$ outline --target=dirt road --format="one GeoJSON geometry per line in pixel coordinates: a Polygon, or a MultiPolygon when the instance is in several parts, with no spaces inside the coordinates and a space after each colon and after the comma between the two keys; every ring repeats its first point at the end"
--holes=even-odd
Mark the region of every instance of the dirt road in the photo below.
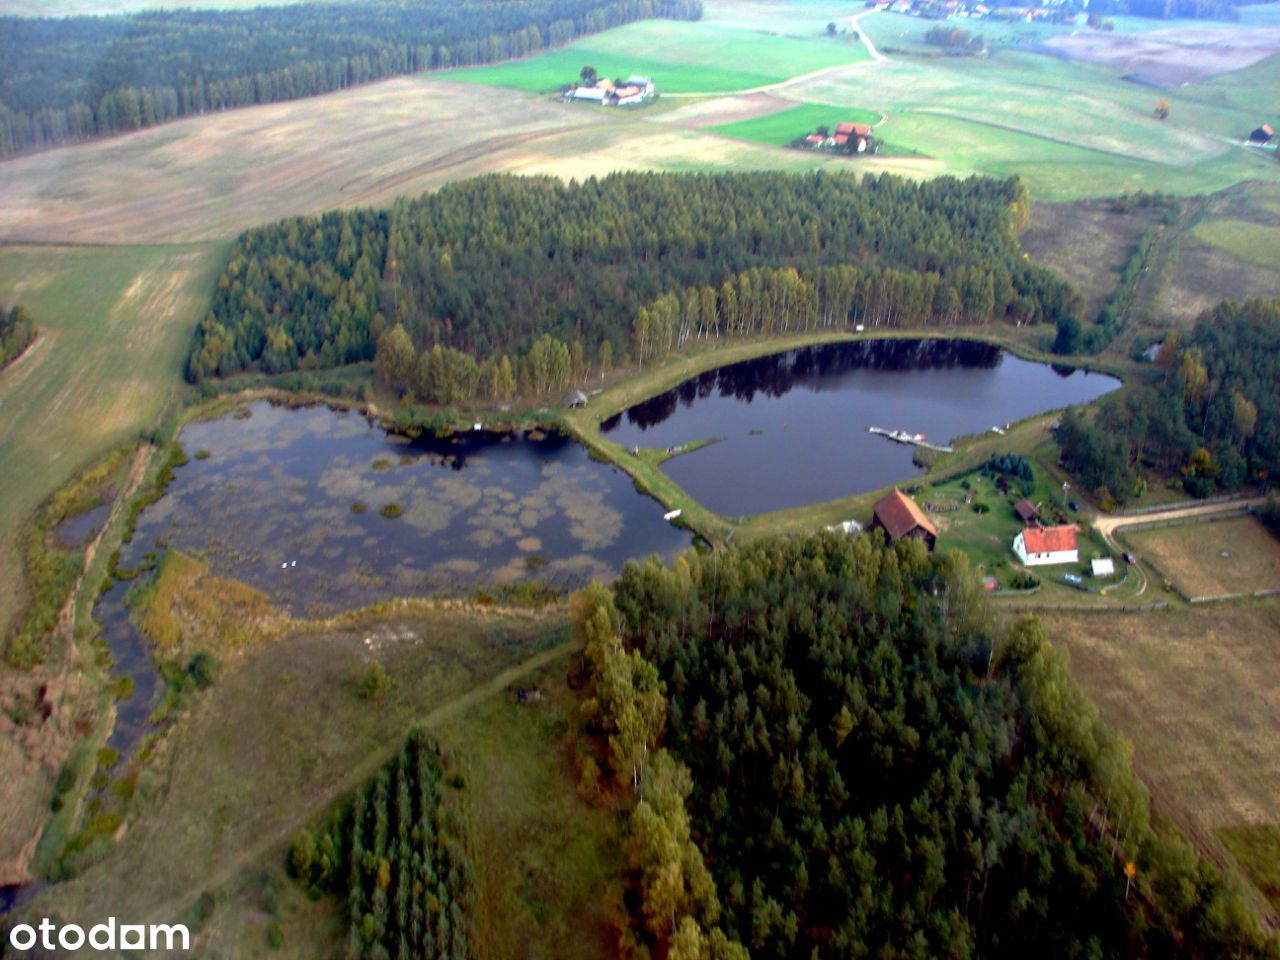
{"type": "Polygon", "coordinates": [[[862,18],[876,12],[872,10],[865,10],[847,18],[851,28],[856,31],[870,58],[869,60],[823,68],[812,72],[769,84],[735,91],[693,92],[662,92],[663,99],[717,97],[726,97],[760,93],[770,93],[841,71],[875,65],[888,59],[876,47],[864,31],[857,29],[862,18]]]}

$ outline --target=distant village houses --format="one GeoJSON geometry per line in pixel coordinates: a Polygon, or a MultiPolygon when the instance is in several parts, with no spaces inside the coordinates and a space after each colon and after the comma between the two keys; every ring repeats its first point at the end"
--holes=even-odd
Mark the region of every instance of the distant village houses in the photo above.
{"type": "Polygon", "coordinates": [[[584,69],[584,76],[580,83],[565,90],[563,99],[567,101],[592,102],[607,106],[625,106],[639,104],[656,94],[656,87],[651,77],[636,75],[629,76],[626,80],[615,80],[605,77],[598,77],[584,69]]]}
{"type": "Polygon", "coordinates": [[[930,20],[959,19],[989,19],[1030,22],[1041,20],[1070,25],[1076,22],[1076,10],[1064,0],[1055,0],[1032,6],[1006,7],[993,7],[983,3],[975,3],[968,0],[866,0],[865,6],[870,9],[892,12],[930,20]]]}
{"type": "Polygon", "coordinates": [[[1274,129],[1270,124],[1264,123],[1250,133],[1249,142],[1253,144],[1264,145],[1270,143],[1274,137],[1275,133],[1274,129]]]}

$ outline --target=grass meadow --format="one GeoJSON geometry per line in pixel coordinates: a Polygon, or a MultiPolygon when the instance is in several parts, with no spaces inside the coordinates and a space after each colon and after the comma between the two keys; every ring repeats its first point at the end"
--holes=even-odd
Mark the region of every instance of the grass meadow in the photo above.
{"type": "Polygon", "coordinates": [[[224,252],[221,246],[166,248],[140,247],[103,248],[0,246],[0,302],[24,304],[34,316],[41,335],[29,354],[0,374],[0,476],[4,477],[5,496],[0,499],[0,569],[13,572],[0,579],[0,624],[9,622],[19,601],[21,582],[15,548],[21,524],[37,505],[109,448],[135,438],[156,421],[180,385],[182,364],[224,252]]]}
{"type": "Polygon", "coordinates": [[[1179,590],[1190,597],[1209,597],[1280,588],[1280,541],[1252,517],[1188,524],[1126,532],[1121,536],[1163,575],[1168,577],[1179,590]]]}
{"type": "Polygon", "coordinates": [[[578,78],[581,68],[590,63],[603,76],[615,77],[641,73],[652,77],[661,93],[724,93],[766,85],[818,70],[867,60],[864,46],[784,37],[702,23],[656,20],[630,24],[521,61],[448,72],[449,79],[536,92],[553,91],[578,78]]]}
{"type": "MultiPolygon", "coordinates": [[[[1190,194],[1214,192],[1251,178],[1280,183],[1280,167],[1275,158],[1244,149],[1235,142],[1257,124],[1256,95],[1244,89],[1259,82],[1245,71],[1166,92],[1123,81],[1120,70],[1014,50],[998,50],[986,59],[896,57],[862,71],[830,74],[792,85],[786,90],[789,98],[887,113],[889,119],[878,133],[896,145],[936,158],[952,174],[1022,175],[1040,200],[1072,200],[1144,189],[1190,194]],[[1171,102],[1170,118],[1161,122],[1153,114],[1155,101],[1164,98],[1171,102]]],[[[1250,69],[1265,72],[1275,68],[1278,57],[1250,69]]],[[[867,27],[889,14],[876,13],[862,20],[867,27]]]]}
{"type": "Polygon", "coordinates": [[[874,124],[880,120],[880,115],[874,112],[852,108],[833,107],[821,104],[802,104],[766,116],[707,128],[713,132],[737,139],[777,146],[786,146],[796,139],[812,132],[820,125],[825,125],[834,130],[837,123],[845,121],[869,124],[874,124]]]}

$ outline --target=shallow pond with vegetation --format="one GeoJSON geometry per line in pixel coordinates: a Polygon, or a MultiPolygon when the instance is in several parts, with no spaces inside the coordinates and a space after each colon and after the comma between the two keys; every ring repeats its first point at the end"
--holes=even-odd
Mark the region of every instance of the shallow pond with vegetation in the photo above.
{"type": "Polygon", "coordinates": [[[712,438],[716,442],[668,460],[663,469],[696,500],[723,515],[748,515],[828,501],[908,480],[919,470],[913,463],[914,448],[868,432],[873,427],[924,435],[930,442],[946,446],[953,438],[984,432],[1053,409],[1090,402],[1121,385],[1114,377],[1023,360],[994,345],[966,340],[904,339],[859,341],[804,348],[747,361],[705,372],[608,420],[600,426],[605,437],[624,445],[668,449],[712,438]]]}
{"type": "Polygon", "coordinates": [[[374,427],[361,416],[321,407],[293,408],[259,402],[239,414],[187,425],[180,436],[191,462],[177,470],[166,495],[141,515],[134,542],[161,543],[201,558],[219,575],[236,578],[263,592],[296,615],[326,614],[393,597],[430,595],[535,578],[568,587],[615,575],[626,558],[656,553],[668,558],[690,543],[690,534],[663,521],[661,504],[636,492],[631,479],[614,466],[591,460],[580,444],[556,435],[540,438],[473,431],[445,440],[406,441],[374,427]]]}
{"type": "MultiPolygon", "coordinates": [[[[408,441],[379,430],[361,416],[320,406],[299,408],[260,402],[218,419],[189,423],[179,436],[190,460],[177,470],[164,496],[140,514],[133,540],[121,550],[120,568],[137,568],[149,554],[173,548],[207,563],[212,574],[243,581],[295,616],[326,615],[392,598],[467,593],[478,587],[538,580],[556,588],[577,588],[593,578],[612,579],[627,559],[655,553],[669,561],[692,542],[691,534],[663,520],[663,506],[635,490],[632,480],[617,467],[590,459],[584,446],[558,435],[539,437],[471,431],[449,439],[408,441]]],[[[100,600],[95,611],[113,655],[115,671],[133,679],[133,694],[120,702],[110,744],[127,755],[149,729],[149,717],[165,692],[125,597],[136,583],[115,584],[100,600]]]]}

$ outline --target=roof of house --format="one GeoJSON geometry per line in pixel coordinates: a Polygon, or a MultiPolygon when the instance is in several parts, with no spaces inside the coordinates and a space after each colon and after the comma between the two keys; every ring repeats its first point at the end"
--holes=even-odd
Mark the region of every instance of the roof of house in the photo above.
{"type": "Polygon", "coordinates": [[[1265,134],[1269,136],[1274,135],[1274,130],[1270,124],[1264,123],[1258,129],[1265,134]]]}
{"type": "Polygon", "coordinates": [[[647,86],[653,82],[650,77],[639,75],[632,75],[627,78],[626,83],[629,85],[633,84],[641,86],[647,86]]]}
{"type": "Polygon", "coordinates": [[[912,529],[919,527],[936,537],[937,530],[914,500],[899,491],[895,490],[876,503],[874,509],[874,515],[892,539],[897,539],[909,533],[912,529]]]}
{"type": "Polygon", "coordinates": [[[1115,572],[1114,560],[1109,557],[1107,558],[1096,558],[1091,561],[1091,567],[1092,573],[1095,577],[1114,576],[1115,572]]]}
{"type": "Polygon", "coordinates": [[[1022,533],[1025,550],[1029,554],[1051,553],[1078,550],[1077,531],[1076,525],[1063,525],[1046,528],[1027,527],[1022,533]]]}
{"type": "Polygon", "coordinates": [[[603,100],[606,94],[606,89],[595,87],[577,87],[574,92],[574,97],[581,99],[603,100]]]}
{"type": "Polygon", "coordinates": [[[816,134],[811,134],[806,137],[806,140],[811,143],[821,143],[824,139],[821,135],[814,133],[816,134]]]}
{"type": "Polygon", "coordinates": [[[835,143],[839,145],[847,144],[849,139],[848,135],[844,134],[836,134],[834,138],[835,143]]]}
{"type": "Polygon", "coordinates": [[[571,407],[582,406],[588,403],[588,397],[580,390],[575,390],[565,398],[565,407],[571,407]]]}
{"type": "Polygon", "coordinates": [[[861,137],[870,136],[872,129],[869,125],[850,122],[839,122],[835,128],[837,134],[854,135],[861,137]]]}
{"type": "Polygon", "coordinates": [[[616,96],[621,97],[631,96],[641,92],[641,88],[635,85],[628,84],[623,86],[617,87],[613,91],[616,96]]]}
{"type": "Polygon", "coordinates": [[[1038,518],[1040,514],[1037,508],[1027,498],[1021,498],[1014,506],[1014,510],[1020,518],[1027,522],[1038,518]]]}

